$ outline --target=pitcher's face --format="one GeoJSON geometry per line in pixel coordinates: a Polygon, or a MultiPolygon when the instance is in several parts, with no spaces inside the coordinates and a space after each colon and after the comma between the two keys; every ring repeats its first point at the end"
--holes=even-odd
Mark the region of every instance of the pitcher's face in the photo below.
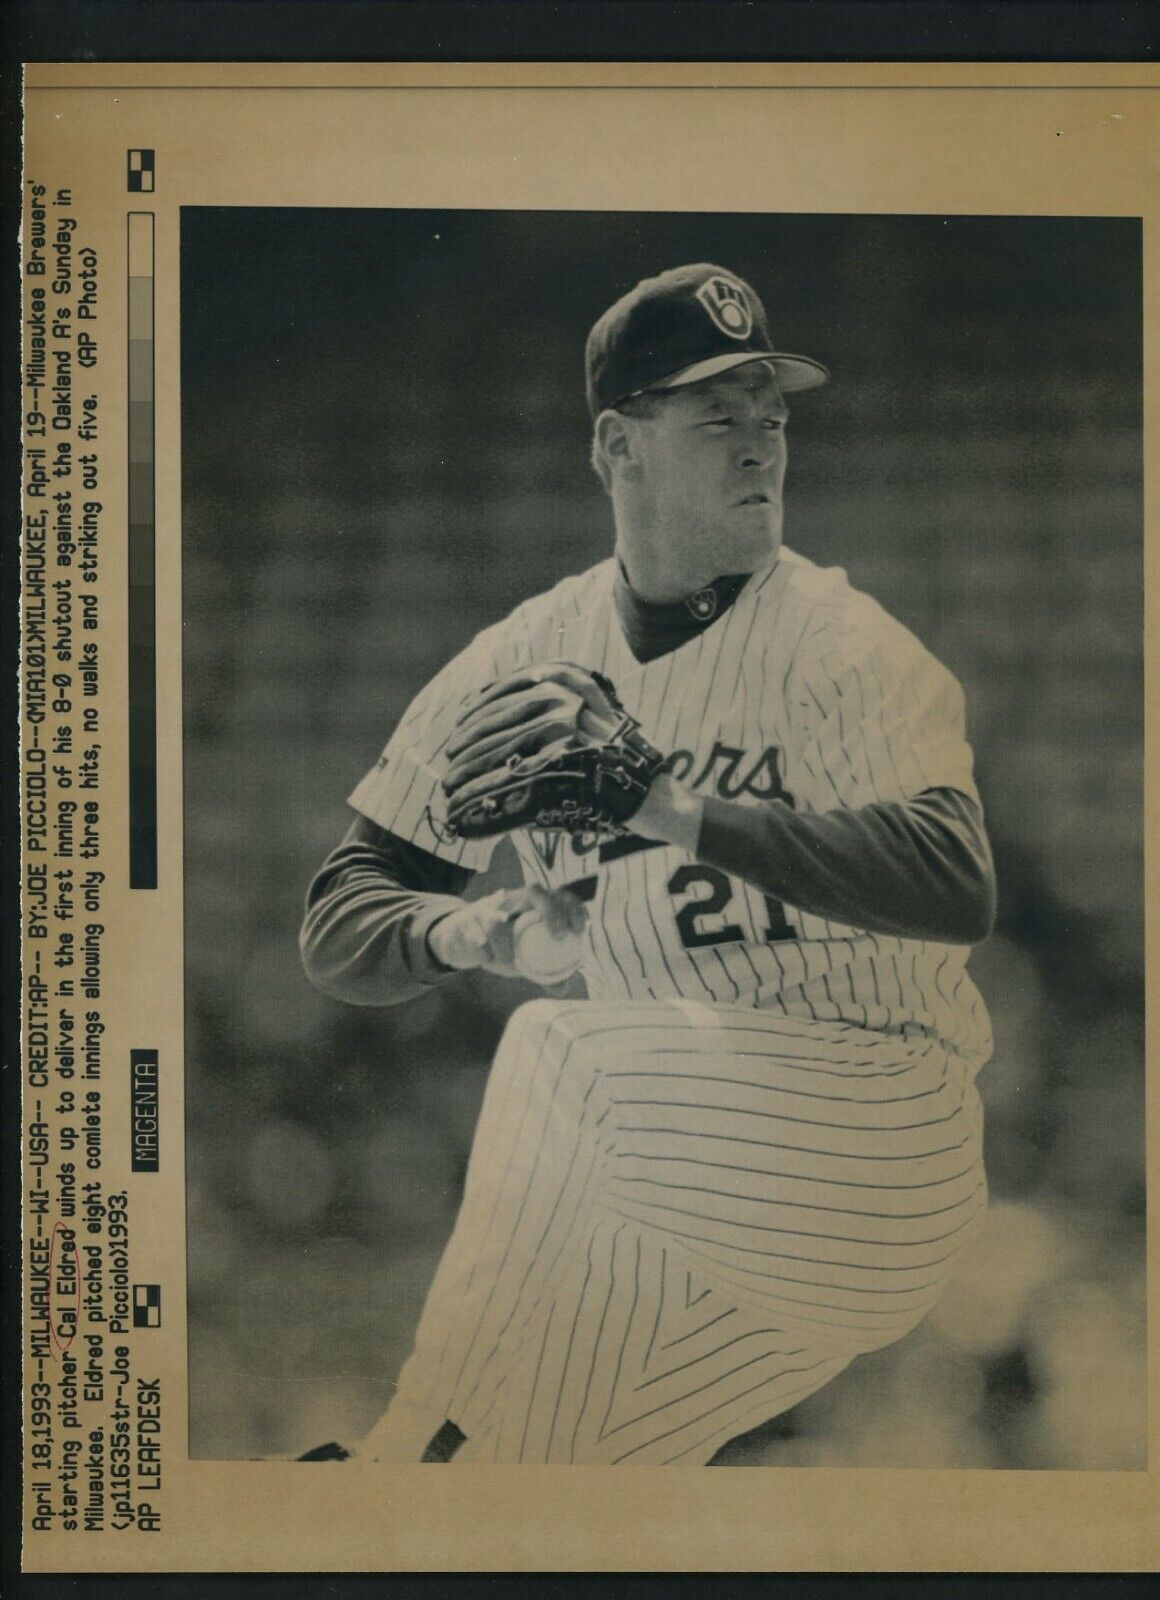
{"type": "Polygon", "coordinates": [[[701,583],[719,575],[757,571],[775,560],[781,543],[788,412],[770,362],[756,360],[703,383],[669,391],[652,414],[634,420],[634,444],[641,496],[650,513],[646,518],[659,542],[670,542],[673,564],[701,583]]]}

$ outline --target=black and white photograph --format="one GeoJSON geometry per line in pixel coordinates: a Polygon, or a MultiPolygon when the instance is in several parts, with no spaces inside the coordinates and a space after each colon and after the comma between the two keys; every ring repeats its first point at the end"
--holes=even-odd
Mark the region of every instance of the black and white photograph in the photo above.
{"type": "Polygon", "coordinates": [[[301,1462],[303,1473],[412,1463],[1143,1471],[1146,1461],[1143,797],[1143,228],[1131,217],[187,205],[179,221],[185,1090],[189,1451],[198,1460],[301,1462]]]}

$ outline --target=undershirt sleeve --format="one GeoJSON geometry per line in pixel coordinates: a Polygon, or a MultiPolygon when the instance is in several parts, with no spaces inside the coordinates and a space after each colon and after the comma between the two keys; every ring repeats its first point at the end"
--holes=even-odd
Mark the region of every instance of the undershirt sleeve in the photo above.
{"type": "Polygon", "coordinates": [[[459,897],[474,873],[385,830],[365,816],[358,816],[339,846],[332,851],[309,886],[299,944],[304,966],[311,981],[332,997],[357,1005],[392,1005],[417,997],[453,974],[430,953],[427,936],[436,922],[464,904],[459,897]]]}
{"type": "Polygon", "coordinates": [[[994,922],[996,894],[991,853],[978,800],[954,788],[930,788],[903,802],[881,802],[818,814],[798,812],[779,799],[755,807],[706,797],[697,849],[698,858],[803,911],[873,933],[956,944],[974,944],[987,936],[994,922]]]}

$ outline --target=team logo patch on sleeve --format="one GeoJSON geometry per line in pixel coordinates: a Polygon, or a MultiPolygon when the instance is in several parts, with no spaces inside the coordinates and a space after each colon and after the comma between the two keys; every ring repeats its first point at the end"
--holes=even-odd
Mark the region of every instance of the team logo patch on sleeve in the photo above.
{"type": "Polygon", "coordinates": [[[439,817],[429,804],[424,809],[422,819],[427,825],[431,833],[439,843],[446,845],[456,845],[460,843],[459,837],[449,830],[445,818],[439,817]]]}
{"type": "Polygon", "coordinates": [[[718,274],[708,279],[697,291],[697,297],[718,329],[729,337],[741,340],[748,338],[753,328],[753,320],[749,305],[741,285],[726,276],[718,274]]]}

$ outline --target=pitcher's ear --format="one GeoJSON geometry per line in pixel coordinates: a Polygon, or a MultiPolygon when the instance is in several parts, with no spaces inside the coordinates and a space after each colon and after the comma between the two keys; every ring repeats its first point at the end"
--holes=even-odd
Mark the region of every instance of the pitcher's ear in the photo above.
{"type": "Polygon", "coordinates": [[[600,456],[607,465],[610,473],[618,473],[635,465],[634,439],[630,420],[617,411],[607,409],[598,416],[595,426],[596,444],[600,456]]]}

